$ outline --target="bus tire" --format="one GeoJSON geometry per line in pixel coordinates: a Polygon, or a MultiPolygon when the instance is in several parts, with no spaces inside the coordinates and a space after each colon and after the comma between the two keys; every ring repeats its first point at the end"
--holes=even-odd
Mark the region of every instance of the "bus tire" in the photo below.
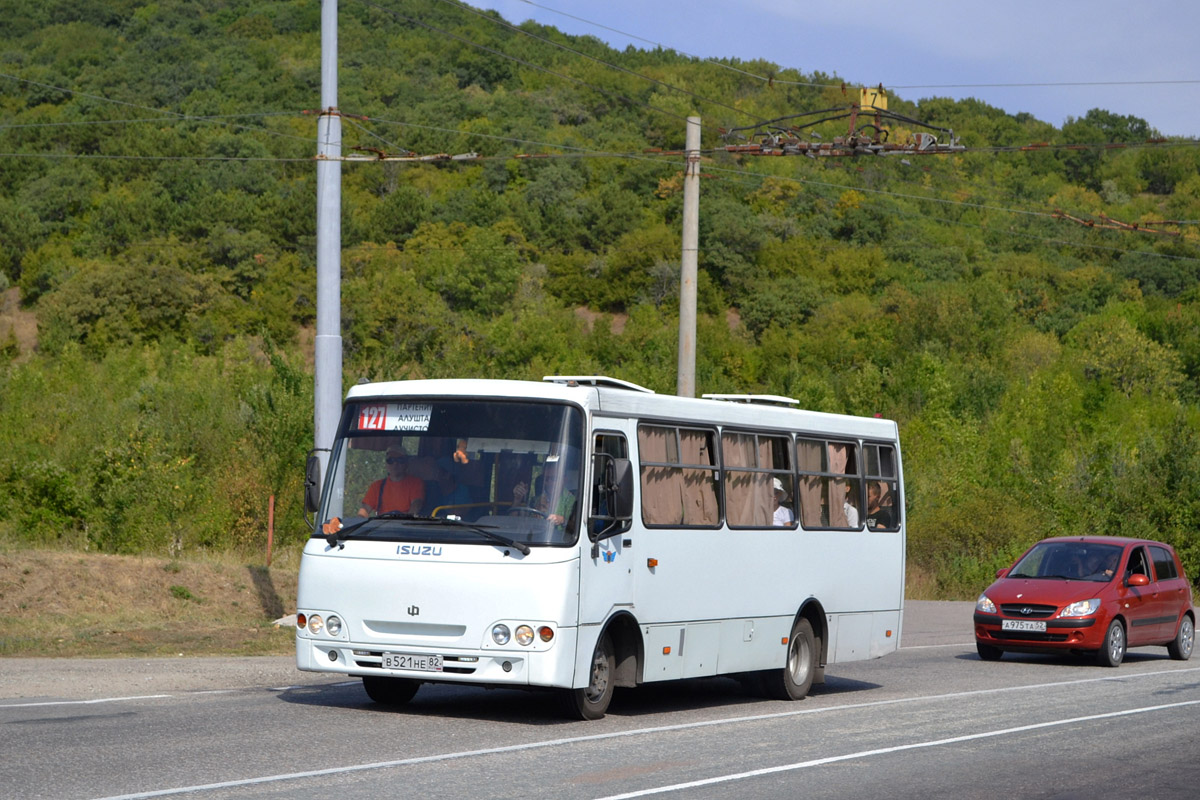
{"type": "Polygon", "coordinates": [[[800,618],[793,626],[788,646],[786,666],[782,669],[765,671],[762,675],[764,688],[768,697],[780,700],[801,700],[807,695],[812,685],[820,657],[820,640],[814,633],[811,623],[805,618],[800,618]]]}
{"type": "Polygon", "coordinates": [[[590,665],[588,686],[582,688],[566,690],[564,697],[567,712],[570,717],[583,720],[597,720],[604,717],[613,695],[615,672],[615,657],[613,644],[609,633],[605,632],[597,642],[590,665]]]}
{"type": "Polygon", "coordinates": [[[409,702],[417,692],[421,682],[408,679],[379,676],[363,676],[362,680],[365,691],[372,701],[379,704],[393,706],[403,705],[409,702]]]}

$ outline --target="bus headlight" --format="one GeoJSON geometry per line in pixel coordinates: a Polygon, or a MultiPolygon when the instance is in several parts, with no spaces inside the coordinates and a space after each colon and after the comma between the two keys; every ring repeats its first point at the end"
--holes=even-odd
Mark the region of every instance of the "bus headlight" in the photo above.
{"type": "Polygon", "coordinates": [[[494,642],[498,645],[504,645],[508,643],[510,639],[510,630],[505,624],[496,624],[492,630],[492,637],[494,642]]]}
{"type": "Polygon", "coordinates": [[[338,616],[331,615],[326,621],[326,630],[329,635],[335,637],[339,635],[342,628],[342,622],[338,616]]]}
{"type": "Polygon", "coordinates": [[[322,618],[319,614],[314,614],[309,618],[308,625],[308,629],[311,634],[316,635],[320,633],[324,627],[324,622],[322,618]]]}
{"type": "Polygon", "coordinates": [[[527,646],[533,641],[534,633],[532,628],[528,625],[519,625],[516,630],[516,639],[519,644],[523,646],[527,646]]]}

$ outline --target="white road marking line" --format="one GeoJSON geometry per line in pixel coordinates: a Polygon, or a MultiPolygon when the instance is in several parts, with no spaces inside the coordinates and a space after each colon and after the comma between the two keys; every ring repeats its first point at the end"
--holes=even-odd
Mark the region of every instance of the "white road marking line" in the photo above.
{"type": "Polygon", "coordinates": [[[917,749],[934,747],[1077,723],[1173,709],[1200,704],[1200,700],[1182,702],[1058,720],[955,737],[863,751],[773,767],[719,776],[711,778],[604,797],[597,800],[628,800],[658,794],[678,791],[802,769],[844,761],[917,749]]]}
{"type": "Polygon", "coordinates": [[[948,644],[926,645],[902,646],[897,649],[902,650],[926,649],[956,647],[961,648],[970,648],[975,645],[974,641],[969,643],[954,643],[948,644]]]}
{"type": "Polygon", "coordinates": [[[0,709],[34,707],[45,706],[80,705],[106,703],[136,700],[169,698],[171,694],[157,694],[154,695],[105,698],[82,700],[71,700],[47,701],[9,704],[0,702],[0,709]]]}
{"type": "MultiPolygon", "coordinates": [[[[257,785],[307,778],[346,774],[381,769],[456,760],[473,757],[534,750],[579,743],[615,739],[646,734],[678,731],[815,714],[924,701],[932,701],[980,695],[1110,681],[1120,681],[1138,678],[1200,671],[1199,667],[1139,673],[1127,673],[1118,676],[1084,679],[922,696],[816,708],[644,728],[467,751],[438,754],[420,757],[242,779],[209,784],[178,787],[100,798],[95,800],[138,800],[197,792],[257,785]]],[[[1189,701],[1178,705],[1189,705],[1200,701],[1189,701]]],[[[1111,716],[1134,712],[1114,712],[1111,716]]]]}

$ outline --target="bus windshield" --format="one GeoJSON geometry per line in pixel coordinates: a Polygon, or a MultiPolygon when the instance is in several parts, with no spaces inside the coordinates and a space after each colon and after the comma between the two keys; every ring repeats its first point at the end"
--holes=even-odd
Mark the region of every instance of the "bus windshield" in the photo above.
{"type": "Polygon", "coordinates": [[[570,546],[577,540],[581,502],[583,415],[579,408],[565,404],[487,399],[383,398],[347,403],[331,457],[315,536],[327,536],[331,520],[338,519],[346,540],[361,539],[494,545],[505,540],[527,546],[570,546]]]}

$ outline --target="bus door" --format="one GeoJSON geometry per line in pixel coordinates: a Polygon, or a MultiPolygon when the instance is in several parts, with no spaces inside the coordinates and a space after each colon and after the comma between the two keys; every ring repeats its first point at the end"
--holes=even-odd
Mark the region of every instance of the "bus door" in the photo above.
{"type": "Polygon", "coordinates": [[[616,510],[608,507],[607,494],[596,486],[605,477],[597,472],[618,459],[629,460],[628,425],[617,422],[593,433],[594,454],[592,479],[588,499],[590,514],[583,521],[586,535],[581,538],[580,613],[579,620],[580,626],[599,624],[620,609],[634,610],[634,563],[636,545],[631,536],[629,520],[603,519],[616,515],[616,510]]]}

